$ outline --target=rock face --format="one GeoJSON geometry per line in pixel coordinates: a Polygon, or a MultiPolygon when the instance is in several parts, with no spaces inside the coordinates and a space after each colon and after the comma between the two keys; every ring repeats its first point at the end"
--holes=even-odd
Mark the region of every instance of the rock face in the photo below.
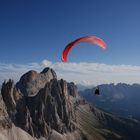
{"type": "Polygon", "coordinates": [[[10,119],[6,109],[6,107],[4,103],[1,95],[0,96],[0,131],[3,129],[8,129],[12,126],[12,122],[11,119],[10,119]]]}
{"type": "Polygon", "coordinates": [[[17,88],[20,89],[20,90],[22,93],[23,94],[26,96],[36,95],[39,91],[40,89],[44,87],[46,83],[50,82],[50,80],[55,79],[57,79],[56,73],[51,69],[49,68],[45,68],[41,73],[37,73],[37,72],[32,70],[23,75],[20,80],[16,85],[17,88]]]}
{"type": "Polygon", "coordinates": [[[49,68],[45,68],[41,73],[37,73],[36,71],[30,71],[23,75],[18,83],[14,85],[14,81],[10,80],[8,82],[4,82],[2,86],[2,96],[6,106],[8,114],[10,118],[15,125],[21,128],[33,136],[37,138],[44,137],[48,137],[52,129],[53,129],[62,134],[65,133],[74,131],[75,129],[74,125],[71,122],[72,120],[75,121],[74,111],[71,105],[70,95],[71,96],[76,97],[77,93],[77,91],[76,86],[72,83],[67,83],[64,79],[58,80],[56,74],[53,70],[49,68]]]}
{"type": "Polygon", "coordinates": [[[76,85],[72,82],[70,83],[68,83],[68,87],[69,95],[74,96],[72,97],[76,97],[78,94],[78,90],[76,85]]]}

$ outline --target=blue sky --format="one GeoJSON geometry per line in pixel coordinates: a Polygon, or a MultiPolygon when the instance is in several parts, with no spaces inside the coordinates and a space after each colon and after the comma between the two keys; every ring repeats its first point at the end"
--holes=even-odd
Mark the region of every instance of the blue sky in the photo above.
{"type": "Polygon", "coordinates": [[[108,49],[105,51],[94,45],[86,43],[81,43],[74,47],[71,51],[68,58],[68,62],[90,62],[110,64],[119,65],[117,64],[136,65],[140,65],[140,54],[139,56],[140,48],[140,1],[138,0],[58,0],[19,0],[8,0],[1,0],[0,3],[0,63],[24,64],[34,62],[40,62],[45,59],[49,60],[52,62],[60,62],[61,53],[64,47],[71,41],[81,36],[90,35],[95,35],[100,37],[108,44],[108,49]]]}

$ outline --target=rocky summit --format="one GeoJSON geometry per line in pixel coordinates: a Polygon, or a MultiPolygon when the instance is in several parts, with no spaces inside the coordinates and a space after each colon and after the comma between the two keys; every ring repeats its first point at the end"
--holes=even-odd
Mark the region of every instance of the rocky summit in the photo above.
{"type": "Polygon", "coordinates": [[[84,100],[79,96],[77,88],[73,82],[69,83],[62,79],[58,80],[56,74],[54,70],[50,68],[45,68],[42,72],[38,73],[38,72],[32,70],[24,74],[17,83],[10,79],[9,81],[3,83],[1,90],[0,105],[0,140],[57,140],[107,140],[115,140],[119,139],[123,140],[126,139],[131,140],[131,139],[135,140],[135,138],[139,136],[140,127],[140,123],[137,121],[114,116],[111,114],[102,111],[92,106],[92,107],[84,100]]]}

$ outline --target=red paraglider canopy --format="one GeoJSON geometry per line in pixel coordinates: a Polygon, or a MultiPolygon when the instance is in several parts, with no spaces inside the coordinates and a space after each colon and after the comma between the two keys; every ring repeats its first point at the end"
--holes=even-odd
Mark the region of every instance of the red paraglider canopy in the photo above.
{"type": "Polygon", "coordinates": [[[67,57],[70,50],[75,44],[82,42],[87,42],[98,45],[99,46],[104,49],[106,49],[106,44],[101,38],[94,36],[87,36],[79,38],[72,42],[67,45],[63,51],[61,58],[63,62],[66,62],[67,61],[67,57]]]}

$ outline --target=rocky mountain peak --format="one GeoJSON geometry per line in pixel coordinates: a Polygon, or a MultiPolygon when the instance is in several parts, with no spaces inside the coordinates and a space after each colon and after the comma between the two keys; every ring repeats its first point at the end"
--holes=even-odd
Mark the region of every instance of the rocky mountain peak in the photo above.
{"type": "Polygon", "coordinates": [[[20,88],[21,93],[22,93],[27,96],[32,96],[37,94],[40,89],[44,87],[47,82],[50,82],[50,80],[55,79],[57,79],[56,73],[52,69],[47,67],[48,68],[46,68],[40,73],[37,72],[32,70],[26,73],[21,77],[19,82],[16,85],[19,90],[20,88]]]}
{"type": "Polygon", "coordinates": [[[70,121],[75,120],[74,111],[71,105],[71,103],[70,96],[75,97],[76,97],[75,85],[70,83],[67,83],[64,79],[58,80],[55,72],[50,68],[46,68],[40,73],[32,70],[24,74],[16,84],[11,80],[7,82],[3,83],[2,89],[2,93],[3,99],[7,108],[7,113],[8,111],[9,116],[16,126],[20,127],[21,128],[32,135],[38,138],[42,137],[47,137],[52,129],[53,129],[60,133],[64,133],[74,131],[75,127],[74,126],[70,121]]]}
{"type": "Polygon", "coordinates": [[[46,74],[52,76],[53,78],[57,78],[57,76],[54,70],[48,67],[46,67],[46,69],[45,67],[41,73],[44,74],[46,74]]]}

